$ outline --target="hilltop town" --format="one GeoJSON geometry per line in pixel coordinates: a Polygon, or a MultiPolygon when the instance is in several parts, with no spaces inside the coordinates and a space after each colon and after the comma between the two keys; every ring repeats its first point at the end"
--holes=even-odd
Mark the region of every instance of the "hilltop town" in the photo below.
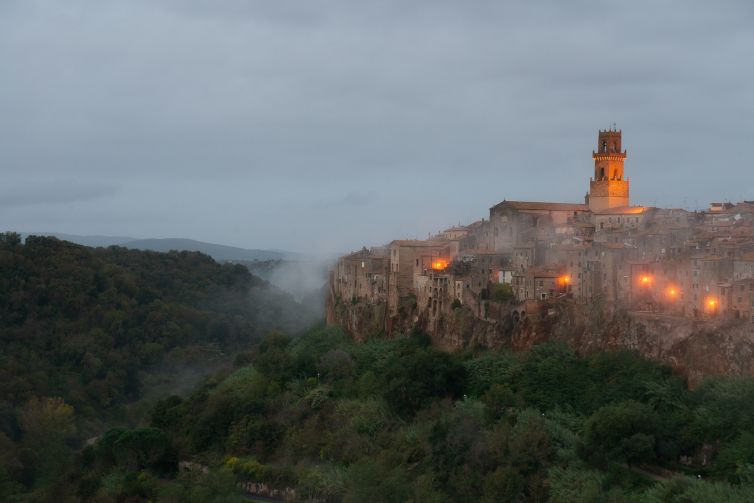
{"type": "Polygon", "coordinates": [[[465,345],[462,334],[453,334],[452,320],[460,310],[493,327],[500,335],[496,343],[505,343],[505,332],[525,318],[536,324],[563,311],[565,304],[582,311],[599,309],[606,317],[622,313],[650,314],[666,323],[713,322],[717,328],[726,320],[754,331],[754,201],[711,204],[706,212],[630,205],[630,182],[623,167],[627,154],[622,145],[620,129],[599,130],[596,149],[591,153],[595,168],[583,203],[503,201],[489,208],[489,217],[465,226],[454,226],[426,240],[395,240],[384,246],[363,249],[340,258],[330,274],[328,298],[328,322],[341,324],[357,338],[419,326],[431,335],[442,332],[458,345],[465,345]]]}

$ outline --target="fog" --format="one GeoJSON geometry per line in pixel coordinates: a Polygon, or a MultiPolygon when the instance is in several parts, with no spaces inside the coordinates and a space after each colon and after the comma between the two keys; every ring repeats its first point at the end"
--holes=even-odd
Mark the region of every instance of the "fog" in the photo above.
{"type": "Polygon", "coordinates": [[[597,130],[617,123],[629,154],[626,166],[634,203],[698,208],[713,200],[754,199],[754,180],[747,148],[754,132],[751,51],[754,41],[752,2],[555,2],[524,3],[431,1],[399,2],[225,0],[221,2],[164,0],[5,0],[0,3],[0,176],[0,230],[151,237],[183,237],[237,246],[305,252],[343,252],[400,238],[422,237],[457,222],[467,223],[485,216],[489,207],[503,199],[580,202],[587,191],[597,130]]]}

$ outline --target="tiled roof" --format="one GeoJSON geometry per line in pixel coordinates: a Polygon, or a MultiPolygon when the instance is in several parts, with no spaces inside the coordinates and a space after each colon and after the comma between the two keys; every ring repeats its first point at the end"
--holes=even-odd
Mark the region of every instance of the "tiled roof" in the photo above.
{"type": "Polygon", "coordinates": [[[390,243],[390,245],[395,245],[411,247],[438,247],[447,246],[447,241],[416,240],[395,240],[390,243]]]}
{"type": "Polygon", "coordinates": [[[537,210],[552,211],[589,211],[589,207],[585,204],[562,203],[544,202],[516,201],[503,201],[492,208],[506,207],[522,211],[530,210],[531,211],[537,210]]]}

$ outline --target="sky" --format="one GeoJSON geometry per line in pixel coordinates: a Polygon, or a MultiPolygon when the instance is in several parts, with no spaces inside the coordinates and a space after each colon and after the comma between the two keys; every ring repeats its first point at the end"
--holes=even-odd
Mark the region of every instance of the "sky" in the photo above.
{"type": "Polygon", "coordinates": [[[754,29],[754,2],[681,0],[584,1],[316,0],[1,0],[0,5],[0,230],[142,237],[183,237],[237,246],[307,252],[344,252],[401,238],[423,238],[446,227],[487,217],[489,207],[504,199],[582,202],[592,173],[597,131],[615,125],[622,130],[633,203],[694,209],[715,201],[754,199],[754,29]]]}

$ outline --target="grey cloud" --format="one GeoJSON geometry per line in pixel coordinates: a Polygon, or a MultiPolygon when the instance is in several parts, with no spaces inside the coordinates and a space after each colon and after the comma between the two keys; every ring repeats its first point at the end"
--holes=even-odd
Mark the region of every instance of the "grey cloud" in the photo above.
{"type": "Polygon", "coordinates": [[[330,200],[323,200],[317,201],[312,204],[312,208],[316,209],[349,208],[369,205],[375,202],[377,198],[376,192],[371,190],[366,191],[351,191],[340,197],[330,200]]]}
{"type": "Polygon", "coordinates": [[[20,183],[15,182],[7,183],[0,191],[0,207],[34,206],[39,205],[52,206],[64,204],[86,202],[114,195],[117,191],[114,186],[87,183],[68,180],[54,180],[52,181],[27,181],[20,183]]]}
{"type": "MultiPolygon", "coordinates": [[[[749,26],[754,4],[742,0],[713,4],[701,1],[520,2],[436,0],[361,2],[349,0],[276,1],[256,0],[131,0],[99,1],[7,0],[0,3],[0,174],[20,169],[32,180],[70,179],[85,187],[104,183],[119,187],[119,192],[78,201],[91,207],[82,215],[46,217],[62,232],[190,237],[252,247],[308,249],[313,241],[325,249],[355,248],[397,235],[424,235],[452,222],[482,217],[489,206],[504,198],[578,201],[586,191],[596,130],[614,122],[623,129],[634,201],[681,205],[685,201],[734,198],[753,182],[746,144],[754,133],[751,118],[754,108],[750,54],[754,35],[749,26]]],[[[20,228],[45,224],[45,213],[14,211],[5,223],[20,228]]]]}

